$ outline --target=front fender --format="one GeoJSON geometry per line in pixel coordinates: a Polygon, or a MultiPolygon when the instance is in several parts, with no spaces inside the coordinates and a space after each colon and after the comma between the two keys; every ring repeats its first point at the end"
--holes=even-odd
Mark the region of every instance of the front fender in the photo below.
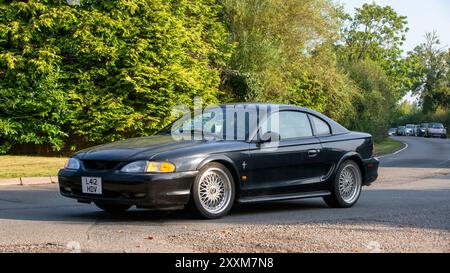
{"type": "Polygon", "coordinates": [[[230,166],[233,168],[230,171],[237,173],[238,170],[233,160],[227,156],[225,155],[211,155],[204,159],[197,165],[196,170],[199,170],[207,164],[211,162],[217,162],[222,163],[228,167],[230,166]]]}

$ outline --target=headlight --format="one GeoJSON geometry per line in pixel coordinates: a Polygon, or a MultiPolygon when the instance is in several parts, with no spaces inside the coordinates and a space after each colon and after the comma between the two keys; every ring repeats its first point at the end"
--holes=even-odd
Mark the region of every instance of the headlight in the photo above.
{"type": "Polygon", "coordinates": [[[78,159],[74,158],[70,158],[65,165],[66,170],[67,169],[71,169],[78,170],[80,167],[80,161],[78,159]]]}
{"type": "Polygon", "coordinates": [[[148,161],[137,161],[128,164],[121,169],[122,172],[129,172],[134,173],[145,172],[147,167],[148,161]]]}
{"type": "Polygon", "coordinates": [[[169,162],[140,161],[136,161],[128,164],[121,169],[122,172],[138,173],[151,172],[174,172],[175,170],[175,165],[169,162]]]}

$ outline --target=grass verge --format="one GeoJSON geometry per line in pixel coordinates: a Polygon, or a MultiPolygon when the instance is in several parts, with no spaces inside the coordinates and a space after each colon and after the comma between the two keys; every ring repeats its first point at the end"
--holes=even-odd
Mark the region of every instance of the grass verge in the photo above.
{"type": "Polygon", "coordinates": [[[402,142],[389,138],[387,138],[379,142],[375,142],[374,145],[374,152],[375,156],[379,156],[392,153],[403,148],[404,144],[402,142]]]}
{"type": "Polygon", "coordinates": [[[55,176],[59,170],[63,167],[67,159],[63,157],[49,157],[27,156],[14,156],[4,155],[0,157],[0,178],[32,177],[51,176],[55,176]]]}

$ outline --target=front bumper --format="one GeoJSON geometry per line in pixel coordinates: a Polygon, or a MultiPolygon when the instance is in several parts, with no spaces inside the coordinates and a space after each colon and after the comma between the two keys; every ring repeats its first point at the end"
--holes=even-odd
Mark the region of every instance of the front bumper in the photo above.
{"type": "Polygon", "coordinates": [[[379,161],[376,157],[374,157],[367,159],[363,160],[364,175],[363,184],[365,185],[369,185],[371,184],[377,179],[378,175],[379,161]]]}
{"type": "Polygon", "coordinates": [[[446,136],[446,132],[441,131],[437,130],[429,130],[427,134],[428,136],[433,137],[441,137],[446,136]]]}
{"type": "Polygon", "coordinates": [[[112,172],[91,172],[79,170],[70,170],[62,169],[58,174],[59,185],[61,194],[66,197],[76,199],[80,202],[86,203],[95,202],[100,202],[112,204],[121,204],[134,205],[138,207],[149,208],[167,208],[183,206],[189,201],[190,190],[198,171],[152,174],[127,174],[116,171],[112,172]],[[102,195],[82,193],[81,178],[82,176],[102,178],[102,195]]]}

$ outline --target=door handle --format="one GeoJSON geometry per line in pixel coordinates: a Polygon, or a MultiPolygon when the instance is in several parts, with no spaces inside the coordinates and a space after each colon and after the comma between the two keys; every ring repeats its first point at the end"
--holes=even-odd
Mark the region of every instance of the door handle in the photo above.
{"type": "Polygon", "coordinates": [[[308,157],[313,157],[317,156],[320,151],[319,149],[310,149],[312,150],[308,150],[308,157]]]}

